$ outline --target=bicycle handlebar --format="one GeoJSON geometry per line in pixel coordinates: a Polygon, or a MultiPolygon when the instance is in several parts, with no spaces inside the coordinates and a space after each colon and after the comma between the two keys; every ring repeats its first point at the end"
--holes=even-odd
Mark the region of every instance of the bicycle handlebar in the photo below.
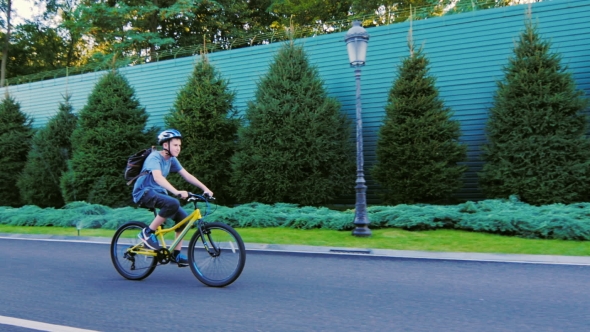
{"type": "Polygon", "coordinates": [[[206,195],[201,195],[190,192],[188,194],[187,202],[196,201],[201,201],[205,202],[214,201],[215,199],[215,197],[206,195]]]}
{"type": "Polygon", "coordinates": [[[206,206],[206,208],[203,217],[207,216],[211,213],[210,208],[210,201],[216,200],[215,199],[215,197],[206,195],[201,195],[189,192],[188,193],[188,197],[186,201],[189,202],[193,202],[196,210],[197,206],[197,202],[204,202],[206,206]]]}

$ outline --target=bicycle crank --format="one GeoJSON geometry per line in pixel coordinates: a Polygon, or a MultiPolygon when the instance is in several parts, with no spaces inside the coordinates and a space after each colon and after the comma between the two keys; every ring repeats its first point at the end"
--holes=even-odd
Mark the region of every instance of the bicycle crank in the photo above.
{"type": "Polygon", "coordinates": [[[170,262],[171,258],[171,256],[169,250],[166,248],[161,248],[155,251],[157,255],[156,258],[159,263],[162,264],[167,264],[170,262]]]}

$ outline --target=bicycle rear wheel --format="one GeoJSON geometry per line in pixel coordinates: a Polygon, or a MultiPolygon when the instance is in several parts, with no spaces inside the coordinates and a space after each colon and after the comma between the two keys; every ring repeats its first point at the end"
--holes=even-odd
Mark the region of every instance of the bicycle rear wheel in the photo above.
{"type": "Polygon", "coordinates": [[[143,243],[137,236],[142,229],[146,227],[144,223],[132,221],[123,225],[117,230],[112,239],[110,251],[112,261],[115,268],[119,274],[128,279],[133,280],[141,280],[149,276],[155,269],[157,262],[154,256],[149,256],[136,253],[128,252],[127,249],[143,243]]]}
{"type": "Polygon", "coordinates": [[[206,223],[202,226],[204,235],[197,231],[190,240],[188,251],[189,265],[196,278],[207,286],[216,287],[224,287],[234,282],[240,275],[244,267],[246,258],[245,246],[239,234],[231,226],[218,222],[206,223]]]}

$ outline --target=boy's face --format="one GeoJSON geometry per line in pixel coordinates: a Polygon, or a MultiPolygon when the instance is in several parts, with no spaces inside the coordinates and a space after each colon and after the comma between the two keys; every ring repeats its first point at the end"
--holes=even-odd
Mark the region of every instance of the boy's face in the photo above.
{"type": "Polygon", "coordinates": [[[181,145],[182,141],[179,139],[174,138],[176,139],[171,139],[171,140],[167,142],[168,146],[168,149],[171,155],[171,156],[176,157],[180,154],[181,149],[181,145]]]}

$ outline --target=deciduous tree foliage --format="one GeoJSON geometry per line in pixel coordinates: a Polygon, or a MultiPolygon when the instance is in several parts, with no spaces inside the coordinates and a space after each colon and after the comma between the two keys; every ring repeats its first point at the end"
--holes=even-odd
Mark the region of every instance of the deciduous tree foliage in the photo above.
{"type": "Polygon", "coordinates": [[[10,46],[10,41],[12,29],[13,5],[12,0],[0,0],[0,12],[3,14],[0,18],[0,25],[3,29],[2,56],[0,68],[0,87],[3,87],[5,84],[6,73],[7,67],[8,57],[10,46]]]}
{"type": "Polygon", "coordinates": [[[32,147],[29,153],[23,173],[18,181],[18,185],[23,203],[29,205],[36,205],[40,207],[62,207],[64,203],[60,187],[60,179],[62,175],[68,168],[68,161],[72,158],[71,137],[77,123],[77,117],[73,112],[73,108],[69,101],[71,96],[65,96],[64,102],[60,103],[58,113],[50,119],[46,126],[37,131],[32,141],[32,147]]]}
{"type": "Polygon", "coordinates": [[[241,202],[256,201],[266,203],[285,202],[311,205],[329,202],[345,192],[354,192],[354,160],[350,121],[340,111],[340,104],[333,98],[328,96],[319,77],[317,69],[309,64],[303,47],[290,42],[283,45],[275,56],[267,74],[258,82],[254,100],[249,103],[245,115],[248,125],[239,131],[239,149],[234,159],[234,173],[232,179],[236,189],[236,194],[241,202]]]}
{"type": "Polygon", "coordinates": [[[460,123],[451,119],[451,110],[447,108],[439,97],[435,82],[435,78],[429,75],[429,62],[422,49],[416,50],[410,43],[410,56],[406,58],[398,68],[398,75],[389,94],[385,110],[386,116],[380,129],[376,149],[377,161],[371,173],[384,189],[382,195],[385,203],[391,204],[427,202],[432,203],[447,199],[462,186],[461,177],[467,167],[457,164],[466,159],[466,147],[458,142],[460,135],[460,123]]]}
{"type": "Polygon", "coordinates": [[[131,187],[126,185],[123,174],[127,159],[132,154],[155,143],[156,134],[155,129],[146,130],[148,115],[134,95],[134,90],[123,76],[114,70],[104,75],[95,86],[88,98],[87,103],[79,113],[78,125],[72,135],[73,156],[71,162],[71,170],[63,175],[61,181],[62,191],[66,202],[77,201],[82,201],[114,207],[124,205],[131,201],[131,187]]]}
{"type": "MultiPolygon", "coordinates": [[[[95,62],[109,62],[118,57],[138,55],[155,51],[157,47],[172,43],[172,39],[161,36],[158,30],[158,25],[162,15],[169,13],[173,15],[178,13],[179,8],[171,7],[164,12],[164,8],[172,5],[175,1],[165,1],[161,2],[148,0],[102,0],[96,1],[84,0],[77,7],[74,14],[76,18],[74,31],[79,31],[84,35],[89,37],[94,44],[91,50],[95,62]]],[[[183,8],[190,5],[191,1],[178,3],[184,4],[183,8]]]]}
{"type": "Polygon", "coordinates": [[[301,26],[313,26],[318,23],[322,22],[345,19],[349,16],[352,0],[347,0],[343,1],[339,0],[273,0],[268,9],[270,12],[274,13],[277,19],[287,26],[294,24],[301,26]]]}
{"type": "MultiPolygon", "coordinates": [[[[224,49],[232,48],[235,40],[260,32],[269,32],[272,19],[267,10],[269,0],[244,1],[246,0],[232,1],[227,0],[211,1],[191,0],[187,1],[173,0],[156,1],[152,0],[129,0],[97,1],[83,0],[76,10],[76,30],[91,38],[94,44],[90,53],[94,54],[94,61],[111,61],[113,55],[122,56],[141,56],[145,58],[160,59],[155,51],[175,50],[180,47],[200,45],[205,41],[209,44],[224,49]]],[[[261,39],[254,43],[262,43],[261,39]]]]}
{"type": "MultiPolygon", "coordinates": [[[[75,15],[76,0],[36,0],[35,4],[46,9],[30,18],[29,16],[11,29],[9,50],[7,54],[6,73],[7,78],[33,74],[86,64],[85,55],[89,53],[87,47],[87,41],[82,40],[82,32],[88,24],[75,15]]],[[[0,32],[0,39],[5,39],[7,27],[3,26],[4,30],[0,32]]]]}
{"type": "Polygon", "coordinates": [[[577,90],[572,76],[562,64],[559,54],[550,52],[551,43],[541,39],[536,26],[529,17],[514,52],[504,70],[505,78],[497,83],[498,87],[487,125],[488,142],[483,148],[484,167],[480,175],[480,185],[488,197],[506,198],[511,195],[518,195],[520,199],[530,204],[567,203],[588,200],[590,191],[590,142],[585,136],[587,129],[587,117],[582,113],[589,103],[582,90],[577,90]]]}
{"type": "MultiPolygon", "coordinates": [[[[237,133],[241,122],[234,104],[235,94],[228,87],[229,81],[225,80],[208,61],[205,55],[196,65],[193,72],[188,81],[178,94],[170,114],[165,119],[167,127],[178,129],[183,135],[182,153],[179,159],[184,168],[194,175],[209,188],[213,191],[217,199],[216,203],[225,204],[234,202],[230,185],[231,169],[231,158],[236,151],[237,133]]],[[[178,188],[188,188],[183,179],[172,182],[178,188]]]]}
{"type": "Polygon", "coordinates": [[[7,77],[12,77],[32,74],[44,71],[48,71],[67,67],[75,63],[75,53],[70,59],[68,49],[68,44],[64,38],[60,35],[60,30],[56,28],[45,27],[40,22],[32,22],[23,24],[17,26],[11,36],[12,42],[8,58],[7,69],[7,77]]]}
{"type": "MultiPolygon", "coordinates": [[[[284,37],[286,27],[296,28],[300,31],[334,30],[347,28],[347,23],[343,22],[351,17],[362,18],[365,26],[402,22],[412,15],[416,20],[447,13],[460,12],[507,5],[506,1],[495,1],[413,0],[396,1],[392,0],[345,1],[327,0],[221,0],[213,1],[187,0],[36,0],[36,4],[43,4],[46,11],[14,28],[10,38],[6,38],[8,16],[0,17],[0,36],[9,48],[6,72],[8,78],[70,67],[89,66],[93,68],[106,68],[116,59],[120,65],[160,60],[188,55],[191,49],[197,49],[205,42],[209,47],[217,49],[228,49],[272,42],[284,37]]],[[[12,1],[0,0],[0,9],[7,13],[7,7],[12,1]]]]}
{"type": "Polygon", "coordinates": [[[461,0],[456,2],[452,0],[444,0],[443,3],[444,6],[455,4],[448,12],[450,14],[469,12],[480,10],[510,6],[512,1],[508,0],[476,0],[478,1],[461,0]]]}
{"type": "MultiPolygon", "coordinates": [[[[265,38],[254,38],[255,34],[272,32],[271,25],[276,16],[268,12],[271,0],[220,0],[218,1],[196,1],[191,5],[180,11],[180,15],[168,15],[160,22],[160,32],[163,37],[174,39],[174,43],[166,46],[162,49],[171,49],[202,44],[205,40],[207,45],[222,49],[228,49],[243,46],[245,40],[250,39],[250,43],[255,45],[263,42],[265,38]]],[[[183,2],[176,1],[177,6],[183,2]]]]}
{"type": "Polygon", "coordinates": [[[16,185],[19,177],[26,163],[27,157],[31,144],[31,140],[34,134],[32,127],[32,120],[24,113],[20,109],[20,104],[13,98],[7,94],[0,104],[0,165],[2,165],[2,172],[0,172],[0,204],[6,206],[12,206],[14,207],[22,205],[20,198],[19,192],[16,185]]]}
{"type": "Polygon", "coordinates": [[[356,16],[367,15],[373,15],[378,14],[383,22],[380,23],[388,24],[394,22],[403,22],[409,19],[411,15],[415,19],[419,19],[442,14],[441,7],[441,2],[436,0],[353,0],[351,10],[356,16]]]}

